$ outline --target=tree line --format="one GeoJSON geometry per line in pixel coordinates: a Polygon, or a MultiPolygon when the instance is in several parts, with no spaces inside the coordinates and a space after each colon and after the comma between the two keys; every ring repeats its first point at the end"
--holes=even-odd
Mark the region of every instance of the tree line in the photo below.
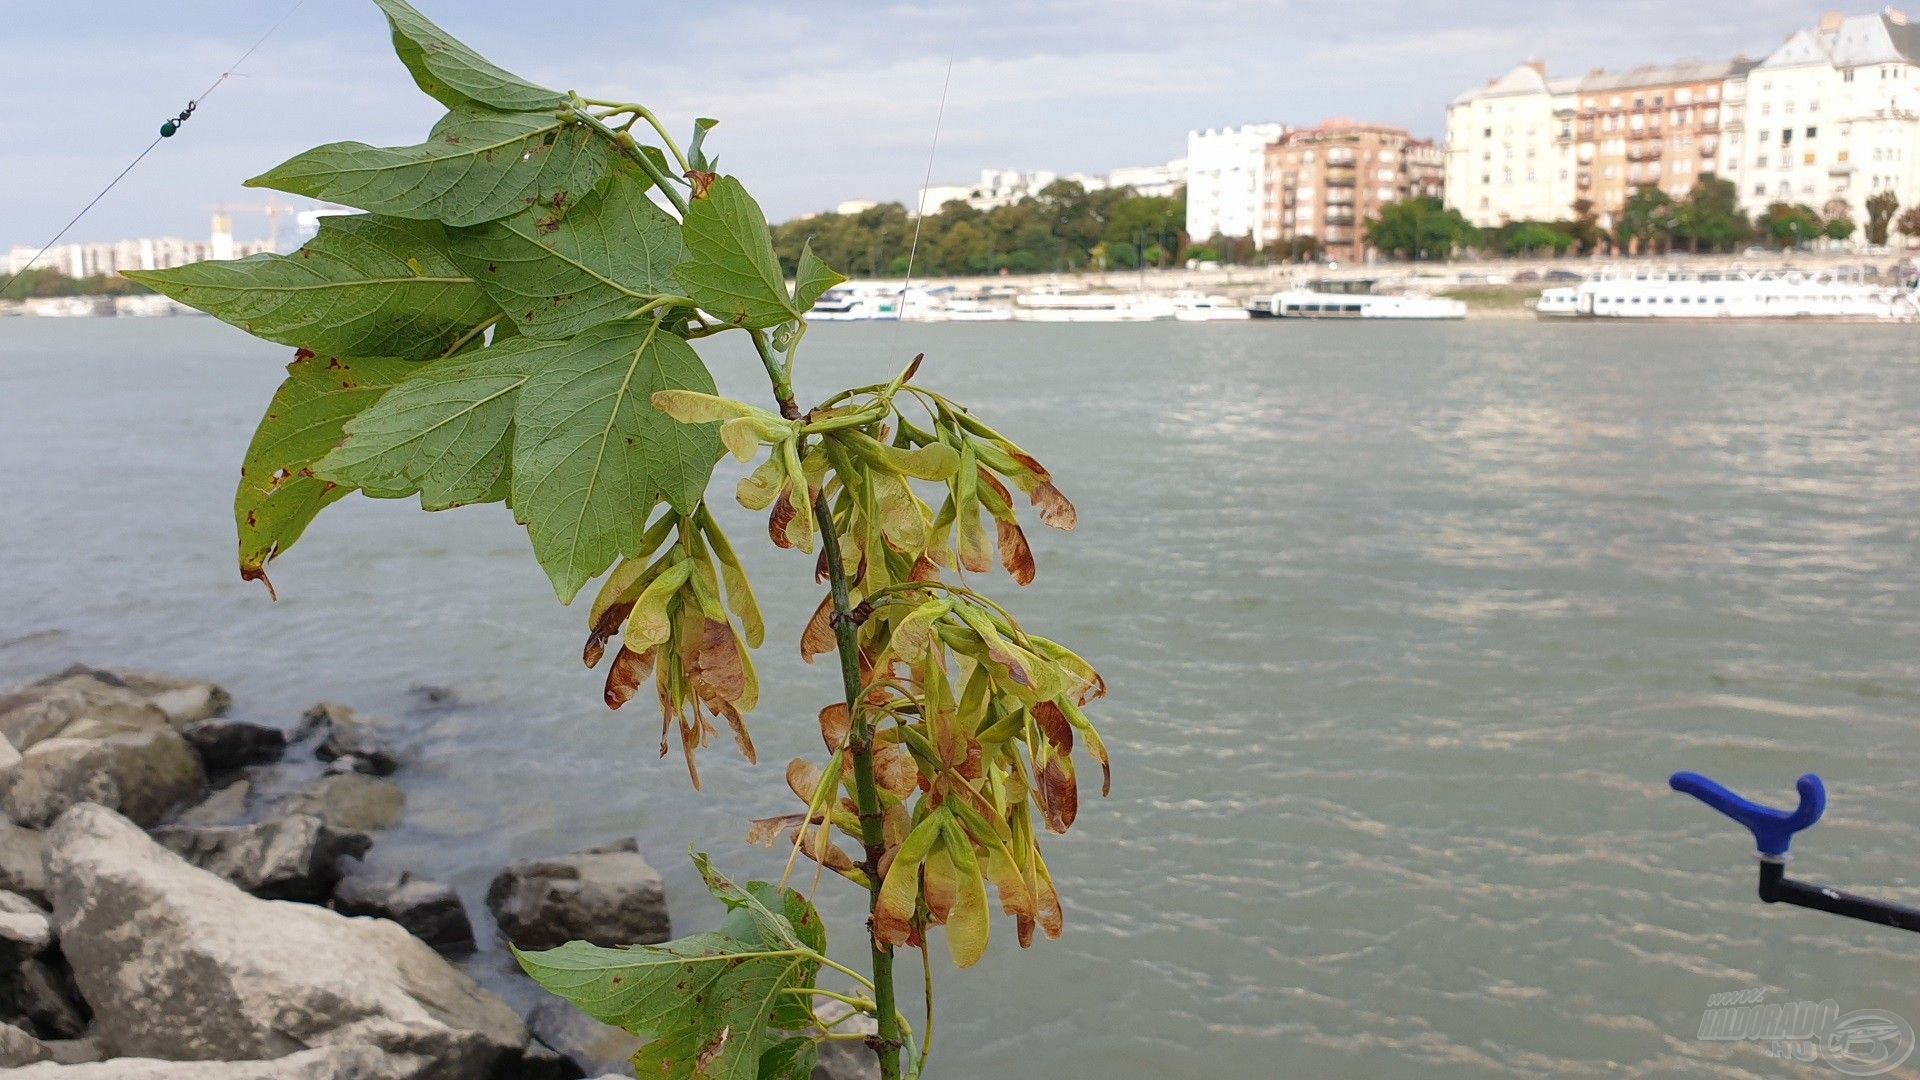
{"type": "Polygon", "coordinates": [[[950,201],[917,223],[904,205],[894,201],[846,214],[818,214],[786,222],[772,228],[776,251],[789,274],[795,271],[803,244],[810,243],[816,256],[854,277],[899,277],[907,272],[910,257],[916,273],[939,275],[1017,274],[1180,265],[1189,256],[1184,192],[1174,196],[1142,196],[1129,187],[1089,191],[1080,183],[1064,179],[1014,203],[982,211],[960,201],[950,201]]]}
{"type": "MultiPolygon", "coordinates": [[[[1572,217],[1551,221],[1521,220],[1482,230],[1432,197],[1390,203],[1366,224],[1366,241],[1388,258],[1443,259],[1473,251],[1496,256],[1551,256],[1569,254],[1661,255],[1679,251],[1702,253],[1734,251],[1752,243],[1783,250],[1803,247],[1818,240],[1849,241],[1862,228],[1843,199],[1818,209],[1801,203],[1774,202],[1758,215],[1749,216],[1742,207],[1734,183],[1708,174],[1700,178],[1684,198],[1677,199],[1654,185],[1639,186],[1628,198],[1610,228],[1602,225],[1594,201],[1580,198],[1571,206],[1572,217]]],[[[1864,239],[1874,246],[1885,245],[1893,233],[1920,241],[1920,206],[1902,211],[1896,194],[1881,191],[1867,200],[1864,239]]]]}

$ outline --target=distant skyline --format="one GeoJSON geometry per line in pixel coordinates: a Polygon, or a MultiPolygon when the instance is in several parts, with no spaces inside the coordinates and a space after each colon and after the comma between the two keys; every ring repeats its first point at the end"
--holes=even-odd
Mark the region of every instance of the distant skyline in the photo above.
{"type": "MultiPolygon", "coordinates": [[[[1770,0],[1723,6],[1632,0],[1605,2],[1389,0],[1337,8],[1289,0],[1036,0],[1026,3],[819,3],[768,8],[732,0],[693,5],[576,0],[415,0],[418,7],[504,67],[549,86],[646,102],[678,129],[707,114],[723,121],[707,143],[727,171],[747,175],[775,221],[851,199],[910,200],[923,178],[944,71],[953,58],[952,84],[932,182],[967,182],[984,166],[1094,173],[1181,157],[1187,130],[1271,120],[1305,126],[1334,115],[1390,123],[1438,138],[1450,99],[1528,59],[1544,59],[1556,76],[1693,57],[1761,56],[1819,16],[1822,5],[1770,0]],[[560,20],[564,12],[586,12],[592,24],[574,30],[560,20]]],[[[0,119],[0,246],[41,244],[151,139],[159,127],[289,8],[292,0],[79,0],[63,4],[0,0],[8,10],[4,53],[11,98],[0,119]]],[[[268,195],[240,183],[310,145],[346,138],[388,145],[418,142],[441,110],[415,89],[389,49],[384,19],[366,0],[309,0],[175,138],[162,145],[66,239],[85,242],[158,235],[206,236],[211,203],[260,204],[268,195]]],[[[266,234],[262,216],[239,210],[235,230],[243,237],[266,234]]]]}

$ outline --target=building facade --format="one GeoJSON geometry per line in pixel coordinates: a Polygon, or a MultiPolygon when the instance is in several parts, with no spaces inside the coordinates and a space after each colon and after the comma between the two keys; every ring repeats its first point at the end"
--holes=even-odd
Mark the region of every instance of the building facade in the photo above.
{"type": "Polygon", "coordinates": [[[1296,239],[1312,238],[1328,258],[1359,263],[1366,258],[1365,223],[1388,203],[1416,196],[1442,197],[1445,171],[1443,154],[1432,142],[1414,139],[1406,129],[1330,119],[1318,127],[1290,132],[1266,148],[1261,230],[1272,247],[1283,248],[1296,239]]]}
{"type": "Polygon", "coordinates": [[[1187,234],[1198,244],[1212,237],[1251,238],[1257,248],[1266,246],[1272,238],[1267,230],[1262,206],[1266,189],[1267,148],[1285,136],[1289,129],[1283,124],[1271,123],[1189,132],[1187,152],[1187,234]]]}
{"type": "Polygon", "coordinates": [[[1178,159],[1164,165],[1125,167],[1113,170],[1106,177],[1106,185],[1111,188],[1130,188],[1142,197],[1173,197],[1188,185],[1187,159],[1178,159]]]}
{"type": "Polygon", "coordinates": [[[1746,73],[1738,171],[1728,172],[1739,183],[1744,206],[1756,214],[1774,202],[1803,203],[1829,216],[1844,210],[1857,224],[1866,222],[1866,201],[1879,192],[1893,192],[1903,208],[1920,205],[1920,27],[1891,7],[1877,14],[1848,17],[1829,13],[1814,28],[1802,30],[1746,73]]]}
{"type": "Polygon", "coordinates": [[[1574,126],[1579,80],[1548,78],[1544,64],[1534,62],[1520,65],[1503,76],[1457,97],[1448,107],[1445,176],[1446,202],[1477,226],[1492,227],[1518,220],[1554,220],[1569,217],[1575,196],[1574,126]]]}
{"type": "Polygon", "coordinates": [[[1612,228],[1631,193],[1644,186],[1655,186],[1677,200],[1686,198],[1701,175],[1722,174],[1738,155],[1724,134],[1725,87],[1750,65],[1740,62],[1707,63],[1691,61],[1672,65],[1646,66],[1622,73],[1595,72],[1580,81],[1575,119],[1575,199],[1589,200],[1601,227],[1612,228]]]}

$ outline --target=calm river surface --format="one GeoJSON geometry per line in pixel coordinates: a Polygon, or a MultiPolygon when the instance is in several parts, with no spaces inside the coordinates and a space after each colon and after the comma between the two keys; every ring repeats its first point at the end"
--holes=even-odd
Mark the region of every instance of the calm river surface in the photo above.
{"type": "MultiPolygon", "coordinates": [[[[1920,841],[1920,341],[1910,328],[1535,325],[821,326],[801,356],[801,396],[888,377],[915,350],[929,354],[920,380],[971,403],[1046,461],[1081,511],[1077,534],[1034,535],[1040,580],[1008,601],[1018,615],[1094,660],[1115,688],[1095,714],[1117,756],[1112,799],[1085,798],[1076,830],[1049,848],[1068,910],[1066,938],[1020,954],[1004,924],[979,969],[941,976],[937,1077],[1774,1076],[1792,1072],[1757,1048],[1695,1039],[1709,994],[1746,988],[1920,1019],[1920,956],[1911,937],[1755,901],[1749,838],[1664,782],[1684,766],[1780,801],[1805,770],[1829,779],[1830,818],[1799,845],[1800,874],[1916,899],[1920,841]]],[[[407,821],[375,846],[376,860],[454,879],[474,906],[500,864],[634,834],[667,877],[679,931],[718,921],[682,854],[691,841],[743,876],[777,874],[780,859],[741,842],[746,819],[790,810],[780,764],[820,749],[812,717],[838,685],[828,666],[804,667],[791,644],[816,597],[808,560],[767,550],[756,523],[723,498],[770,618],[757,769],[718,747],[704,758],[705,794],[690,793],[679,760],[656,760],[654,719],[599,706],[599,677],[577,666],[584,612],[559,608],[509,516],[497,507],[423,516],[410,504],[349,500],[326,513],[276,569],[277,605],[234,571],[229,499],[243,448],[288,356],[207,320],[0,320],[0,642],[0,683],[79,661],[206,675],[234,689],[238,715],[286,724],[320,697],[394,717],[411,756],[407,821]],[[453,687],[459,707],[423,708],[415,684],[453,687]]],[[[749,354],[713,350],[724,390],[764,396],[749,354]]],[[[853,922],[833,925],[845,960],[860,950],[853,922]]],[[[491,982],[505,965],[497,949],[474,962],[491,982]]]]}

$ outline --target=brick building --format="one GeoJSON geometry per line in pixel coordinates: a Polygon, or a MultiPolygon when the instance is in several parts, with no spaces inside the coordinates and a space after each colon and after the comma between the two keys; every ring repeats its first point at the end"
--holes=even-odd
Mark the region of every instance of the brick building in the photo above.
{"type": "Polygon", "coordinates": [[[1597,71],[1580,81],[1575,119],[1576,150],[1575,199],[1590,199],[1602,227],[1611,227],[1633,191],[1651,184],[1677,199],[1684,199],[1702,174],[1724,174],[1721,159],[1733,157],[1734,146],[1724,137],[1724,91],[1728,80],[1740,78],[1751,63],[1690,61],[1669,65],[1650,65],[1615,74],[1597,71]]]}
{"type": "Polygon", "coordinates": [[[1369,250],[1364,238],[1365,223],[1387,203],[1418,196],[1442,197],[1445,171],[1444,153],[1431,141],[1414,139],[1405,129],[1338,119],[1325,121],[1318,127],[1289,132],[1267,146],[1261,215],[1264,233],[1271,247],[1283,249],[1298,237],[1311,237],[1321,245],[1327,258],[1351,262],[1363,262],[1369,250]]]}

